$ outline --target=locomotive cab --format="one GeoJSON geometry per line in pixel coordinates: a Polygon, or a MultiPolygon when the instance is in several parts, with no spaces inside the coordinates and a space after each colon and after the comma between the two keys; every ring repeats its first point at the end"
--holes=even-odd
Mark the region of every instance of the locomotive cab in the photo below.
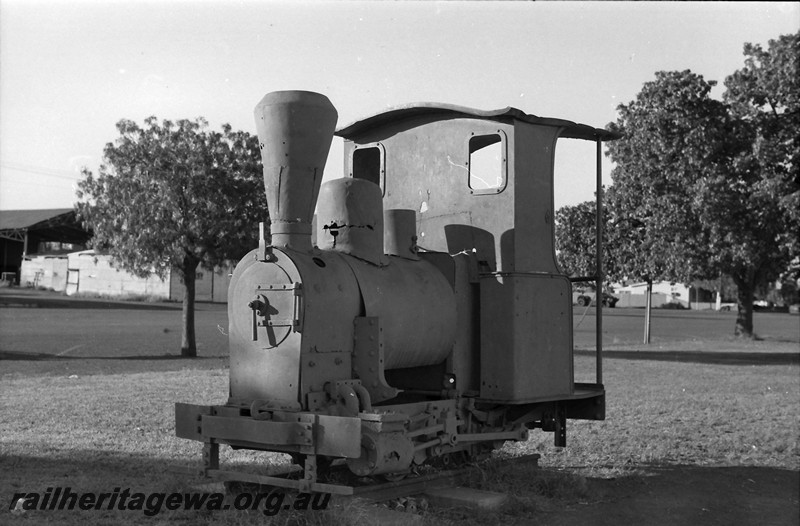
{"type": "MultiPolygon", "coordinates": [[[[478,392],[481,399],[514,404],[521,404],[574,396],[571,282],[559,269],[555,258],[553,186],[554,156],[557,140],[562,137],[601,141],[614,137],[608,132],[564,120],[539,118],[512,108],[486,112],[452,105],[424,103],[393,109],[340,129],[337,134],[345,139],[345,175],[379,183],[386,208],[410,208],[418,212],[418,244],[426,251],[450,254],[473,254],[478,266],[472,273],[475,298],[458,323],[462,329],[478,326],[471,334],[461,334],[451,359],[456,377],[464,391],[478,392]],[[476,374],[468,366],[477,364],[481,374],[476,374]]],[[[419,371],[412,371],[406,381],[419,378],[419,371]]]]}

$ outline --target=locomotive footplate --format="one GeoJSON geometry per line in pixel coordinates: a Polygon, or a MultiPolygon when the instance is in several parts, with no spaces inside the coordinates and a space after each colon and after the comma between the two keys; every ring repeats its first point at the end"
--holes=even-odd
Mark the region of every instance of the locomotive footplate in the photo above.
{"type": "Polygon", "coordinates": [[[299,411],[276,410],[255,414],[236,406],[206,406],[178,403],[175,408],[176,436],[204,442],[204,475],[219,480],[242,481],[297,489],[304,491],[348,492],[318,481],[318,467],[323,468],[335,459],[342,459],[351,472],[360,478],[382,475],[386,478],[401,477],[427,461],[452,454],[474,453],[478,444],[527,439],[528,431],[521,422],[499,427],[486,424],[479,429],[465,421],[467,401],[448,400],[385,406],[375,412],[361,412],[356,416],[339,416],[299,411]],[[302,466],[302,479],[231,472],[220,469],[219,452],[220,443],[235,448],[288,453],[302,466]]]}
{"type": "Polygon", "coordinates": [[[187,439],[228,444],[232,446],[271,450],[292,453],[350,458],[360,457],[361,421],[358,417],[333,416],[311,413],[280,411],[271,411],[271,419],[255,419],[241,414],[240,408],[227,406],[204,406],[191,404],[177,403],[175,407],[176,436],[187,439]]]}
{"type": "Polygon", "coordinates": [[[242,414],[241,408],[228,406],[204,406],[191,404],[175,403],[176,437],[200,441],[204,443],[202,475],[216,480],[250,482],[294,489],[307,492],[313,491],[335,493],[343,493],[336,486],[317,482],[316,463],[317,455],[332,457],[358,459],[361,455],[361,419],[357,417],[332,416],[310,413],[283,411],[271,411],[269,419],[258,419],[242,414]],[[283,476],[267,476],[221,470],[219,462],[219,444],[224,444],[236,448],[279,452],[302,455],[305,459],[302,479],[298,480],[283,476]]]}

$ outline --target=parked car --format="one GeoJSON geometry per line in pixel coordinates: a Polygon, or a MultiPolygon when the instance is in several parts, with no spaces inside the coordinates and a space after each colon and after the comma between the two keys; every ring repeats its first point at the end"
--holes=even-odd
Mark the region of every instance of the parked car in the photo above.
{"type": "MultiPolygon", "coordinates": [[[[614,308],[616,304],[619,300],[619,298],[612,295],[604,292],[603,294],[602,305],[610,308],[614,308]]],[[[577,304],[581,306],[587,306],[591,304],[596,306],[596,303],[594,295],[580,295],[577,299],[577,304]]]]}

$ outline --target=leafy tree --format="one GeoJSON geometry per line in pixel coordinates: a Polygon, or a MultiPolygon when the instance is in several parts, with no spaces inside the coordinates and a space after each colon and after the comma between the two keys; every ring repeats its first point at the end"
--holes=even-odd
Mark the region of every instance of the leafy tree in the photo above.
{"type": "MultiPolygon", "coordinates": [[[[726,78],[724,99],[729,105],[732,113],[740,120],[749,140],[748,146],[737,160],[737,168],[747,176],[753,193],[753,212],[761,216],[761,221],[770,221],[769,212],[782,228],[778,229],[772,242],[773,252],[780,252],[780,256],[764,263],[764,272],[772,282],[778,272],[787,284],[796,283],[800,275],[800,72],[797,67],[800,62],[800,32],[769,41],[769,49],[763,50],[760,45],[744,44],[745,67],[726,78]],[[758,206],[759,201],[768,201],[771,206],[766,208],[758,206]]],[[[763,280],[756,280],[756,287],[763,287],[763,280]]]]}
{"type": "Polygon", "coordinates": [[[620,260],[621,270],[632,276],[674,280],[687,282],[693,277],[694,249],[704,249],[697,239],[702,236],[698,211],[693,205],[693,186],[710,172],[725,164],[726,111],[721,103],[710,98],[709,93],[714,84],[689,71],[656,73],[656,80],[645,84],[635,101],[618,107],[620,117],[610,128],[625,135],[620,139],[608,144],[609,154],[616,164],[612,174],[614,184],[609,191],[608,202],[612,211],[614,226],[626,256],[620,260]]]}
{"type": "Polygon", "coordinates": [[[595,209],[594,202],[589,201],[573,206],[565,206],[557,210],[555,216],[555,235],[557,260],[562,271],[571,276],[592,276],[595,271],[595,209]]]}
{"type": "MultiPolygon", "coordinates": [[[[596,275],[596,201],[586,201],[573,206],[565,206],[556,211],[555,222],[556,252],[559,265],[564,273],[573,277],[587,277],[596,275]]],[[[616,262],[615,253],[606,241],[603,245],[603,271],[605,276],[612,279],[616,278],[616,262]]],[[[604,239],[608,241],[609,208],[603,207],[603,221],[604,239]]]]}
{"type": "MultiPolygon", "coordinates": [[[[726,78],[724,99],[730,106],[731,112],[743,121],[750,139],[750,145],[740,162],[751,163],[756,166],[743,166],[747,170],[756,170],[762,173],[763,185],[767,186],[766,191],[771,192],[778,197],[778,203],[795,224],[800,224],[800,185],[797,177],[800,164],[800,73],[797,68],[800,57],[800,32],[792,35],[785,35],[769,42],[769,49],[765,51],[760,45],[744,44],[745,67],[726,78]]],[[[800,254],[798,243],[798,230],[783,233],[779,241],[796,256],[800,254]]]]}
{"type": "MultiPolygon", "coordinates": [[[[634,208],[624,206],[616,187],[604,188],[603,225],[603,274],[607,281],[622,281],[633,278],[647,280],[650,275],[660,275],[656,267],[648,267],[652,263],[645,255],[642,247],[655,244],[658,239],[646,239],[645,223],[633,214],[634,208]]],[[[555,231],[557,256],[560,267],[569,276],[593,276],[596,272],[596,201],[587,201],[573,206],[565,206],[556,211],[555,231]]]]}
{"type": "Polygon", "coordinates": [[[690,282],[695,279],[714,279],[722,275],[730,276],[738,287],[738,313],[734,333],[745,336],[753,335],[752,314],[753,293],[758,285],[775,279],[797,253],[798,213],[798,128],[797,93],[798,36],[794,35],[771,42],[768,52],[757,46],[745,45],[746,67],[727,78],[725,101],[713,100],[709,94],[715,83],[689,71],[656,73],[656,80],[645,84],[633,102],[618,107],[619,119],[608,127],[624,135],[623,139],[609,143],[609,154],[616,164],[609,199],[611,214],[622,244],[620,268],[656,279],[690,282]]]}
{"type": "Polygon", "coordinates": [[[173,269],[185,284],[181,352],[183,356],[196,357],[194,318],[195,282],[198,265],[210,270],[226,261],[239,258],[254,245],[257,231],[253,224],[269,219],[261,178],[260,154],[256,137],[224,125],[221,133],[209,130],[205,119],[158,122],[155,117],[148,117],[142,128],[130,120],[121,120],[116,124],[120,137],[104,147],[104,161],[96,178],[87,168],[83,170],[84,178],[78,185],[76,209],[79,215],[94,231],[93,246],[110,254],[121,267],[143,278],[153,273],[163,278],[173,269]]]}

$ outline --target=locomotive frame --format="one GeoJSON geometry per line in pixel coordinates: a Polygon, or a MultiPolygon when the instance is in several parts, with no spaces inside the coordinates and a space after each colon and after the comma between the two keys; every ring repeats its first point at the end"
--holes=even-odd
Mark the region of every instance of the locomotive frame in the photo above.
{"type": "MultiPolygon", "coordinates": [[[[176,436],[203,442],[204,475],[215,479],[247,481],[311,491],[352,494],[350,486],[325,482],[324,471],[332,462],[343,463],[357,476],[381,476],[392,481],[424,463],[482,457],[508,440],[527,440],[530,428],[554,433],[555,446],[566,446],[566,419],[605,420],[605,391],[602,379],[602,307],[597,305],[596,382],[575,383],[573,365],[571,281],[557,266],[554,248],[553,167],[558,138],[583,138],[597,143],[597,247],[601,247],[601,143],[616,138],[614,133],[565,120],[535,117],[512,107],[488,112],[450,105],[425,103],[391,109],[334,131],[345,140],[344,177],[319,186],[338,114],[325,96],[309,92],[270,92],[255,108],[271,222],[271,240],[262,231],[259,246],[243,258],[234,272],[229,290],[230,394],[225,405],[175,404],[176,436]],[[220,470],[219,445],[289,454],[302,469],[301,479],[220,470]]],[[[597,250],[597,276],[573,278],[602,285],[601,250],[597,250]]]]}

